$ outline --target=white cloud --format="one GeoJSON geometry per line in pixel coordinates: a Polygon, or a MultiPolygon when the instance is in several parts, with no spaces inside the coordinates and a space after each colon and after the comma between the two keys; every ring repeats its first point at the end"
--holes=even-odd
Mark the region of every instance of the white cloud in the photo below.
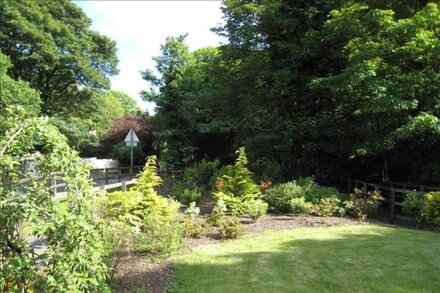
{"type": "Polygon", "coordinates": [[[151,112],[154,106],[141,101],[138,92],[148,88],[148,84],[142,80],[139,71],[154,67],[153,57],[160,54],[160,45],[164,43],[166,37],[189,33],[186,43],[193,50],[207,46],[216,46],[222,39],[214,33],[210,32],[210,28],[217,26],[222,22],[221,18],[222,14],[220,10],[221,1],[75,1],[93,21],[92,28],[108,36],[117,42],[120,74],[112,79],[112,88],[126,92],[138,100],[140,104],[151,112]]]}

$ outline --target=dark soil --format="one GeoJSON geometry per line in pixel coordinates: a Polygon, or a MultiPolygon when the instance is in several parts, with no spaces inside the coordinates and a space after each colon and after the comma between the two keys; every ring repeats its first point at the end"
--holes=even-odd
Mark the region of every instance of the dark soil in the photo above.
{"type": "MultiPolygon", "coordinates": [[[[166,292],[167,285],[171,282],[173,277],[172,262],[172,257],[158,262],[153,262],[148,256],[132,253],[124,257],[114,277],[114,288],[116,292],[166,292]]],[[[359,222],[358,220],[350,218],[331,217],[298,216],[282,215],[266,215],[254,223],[247,217],[239,218],[245,226],[246,234],[260,232],[270,230],[284,230],[302,227],[320,227],[350,225],[367,225],[372,222],[359,222]]],[[[205,237],[201,239],[194,239],[188,238],[184,239],[184,244],[185,248],[182,253],[189,253],[193,248],[201,245],[217,243],[222,241],[218,237],[218,228],[213,227],[205,237]]],[[[209,213],[211,204],[209,197],[200,206],[203,214],[209,213]]]]}

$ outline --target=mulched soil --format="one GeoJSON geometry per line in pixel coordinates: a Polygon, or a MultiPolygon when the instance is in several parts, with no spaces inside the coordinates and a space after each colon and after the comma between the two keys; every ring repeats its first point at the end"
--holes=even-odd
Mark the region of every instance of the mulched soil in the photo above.
{"type": "MultiPolygon", "coordinates": [[[[154,262],[146,256],[132,253],[124,257],[118,270],[115,274],[114,281],[114,288],[116,292],[153,292],[158,293],[165,292],[167,285],[173,280],[172,257],[159,262],[154,262]]],[[[260,232],[270,230],[282,230],[293,229],[301,227],[320,227],[350,225],[367,225],[375,221],[359,222],[358,220],[350,218],[330,217],[298,216],[282,215],[267,215],[259,219],[255,224],[245,217],[239,219],[245,226],[246,234],[260,232]]],[[[218,228],[213,227],[203,239],[197,239],[185,238],[185,250],[181,253],[188,253],[197,246],[222,242],[218,237],[218,228]]],[[[212,205],[212,199],[207,198],[200,206],[203,214],[209,213],[212,205]]]]}

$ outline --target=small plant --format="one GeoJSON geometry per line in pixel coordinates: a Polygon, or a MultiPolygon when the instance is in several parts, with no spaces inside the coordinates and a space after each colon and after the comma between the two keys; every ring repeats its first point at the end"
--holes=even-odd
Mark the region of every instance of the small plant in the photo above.
{"type": "Polygon", "coordinates": [[[242,224],[239,221],[237,217],[226,217],[220,221],[220,227],[219,231],[220,235],[220,239],[224,240],[227,239],[235,239],[240,237],[244,232],[244,228],[242,224]]]}
{"type": "Polygon", "coordinates": [[[298,197],[300,198],[295,198],[291,199],[288,203],[289,207],[288,209],[290,213],[297,214],[306,214],[311,213],[313,209],[313,205],[311,203],[307,202],[306,202],[304,197],[298,197]]]}
{"type": "Polygon", "coordinates": [[[208,231],[208,227],[207,227],[205,222],[201,219],[186,219],[183,224],[184,231],[185,237],[194,238],[198,239],[202,238],[206,235],[208,231]]]}
{"type": "Polygon", "coordinates": [[[249,202],[248,207],[248,214],[251,219],[255,222],[261,217],[265,215],[267,213],[268,205],[268,204],[260,199],[259,199],[249,202]]]}
{"type": "Polygon", "coordinates": [[[188,217],[192,220],[195,220],[198,216],[200,212],[200,209],[201,208],[197,207],[195,202],[191,202],[189,206],[185,211],[185,215],[190,216],[188,217]]]}
{"type": "Polygon", "coordinates": [[[403,205],[402,210],[405,215],[409,216],[417,227],[421,225],[423,223],[426,218],[425,211],[425,197],[422,195],[414,191],[407,194],[403,203],[403,205]]]}
{"type": "Polygon", "coordinates": [[[215,226],[219,226],[221,220],[222,220],[226,213],[227,209],[226,205],[222,199],[219,199],[216,203],[208,219],[208,223],[215,226]]]}
{"type": "Polygon", "coordinates": [[[368,215],[376,211],[378,207],[380,202],[383,198],[378,191],[371,191],[364,195],[363,190],[355,189],[353,194],[350,195],[349,200],[345,201],[345,207],[351,214],[355,216],[361,220],[365,220],[368,215]]]}
{"type": "Polygon", "coordinates": [[[329,197],[325,198],[321,198],[319,202],[318,203],[313,205],[313,213],[314,213],[319,216],[327,217],[334,216],[342,216],[345,214],[345,210],[342,206],[341,208],[340,205],[341,201],[336,197],[329,197]]]}

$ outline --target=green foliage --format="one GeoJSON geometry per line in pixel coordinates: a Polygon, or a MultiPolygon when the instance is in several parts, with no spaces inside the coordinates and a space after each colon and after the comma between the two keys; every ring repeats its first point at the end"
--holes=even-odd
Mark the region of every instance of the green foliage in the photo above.
{"type": "Polygon", "coordinates": [[[311,202],[306,202],[305,198],[303,197],[297,197],[290,199],[287,203],[289,208],[285,211],[294,214],[308,214],[312,213],[313,209],[313,204],[309,203],[311,202]]]}
{"type": "Polygon", "coordinates": [[[318,203],[314,204],[313,207],[313,213],[319,216],[329,217],[330,216],[344,216],[345,212],[345,210],[341,205],[341,200],[334,196],[329,197],[321,198],[318,203]]]}
{"type": "Polygon", "coordinates": [[[246,156],[244,147],[242,147],[237,151],[238,157],[235,164],[226,168],[226,174],[222,176],[220,183],[217,186],[217,190],[213,194],[216,199],[222,199],[227,206],[228,210],[234,215],[242,214],[246,213],[249,202],[250,202],[258,198],[261,194],[259,186],[252,181],[252,173],[248,170],[246,166],[248,162],[246,156]]]}
{"type": "Polygon", "coordinates": [[[426,199],[426,204],[425,202],[426,207],[426,211],[427,217],[428,222],[433,223],[440,224],[440,192],[430,192],[425,195],[426,199]]]}
{"type": "Polygon", "coordinates": [[[124,114],[127,115],[133,115],[142,112],[137,103],[132,97],[125,93],[124,92],[112,90],[110,93],[113,96],[120,102],[124,110],[124,114]]]}
{"type": "Polygon", "coordinates": [[[380,203],[383,199],[379,192],[375,191],[371,191],[365,194],[361,191],[363,190],[355,189],[353,194],[351,194],[348,200],[344,202],[346,210],[356,217],[360,220],[365,220],[368,215],[376,211],[380,203]]]}
{"type": "Polygon", "coordinates": [[[188,219],[184,221],[183,225],[184,233],[185,237],[200,239],[204,237],[207,234],[208,230],[205,223],[202,219],[196,219],[192,220],[188,219]]]}
{"type": "Polygon", "coordinates": [[[293,181],[285,183],[276,185],[266,190],[263,194],[263,198],[269,205],[270,210],[274,212],[282,213],[286,213],[290,212],[295,213],[295,211],[291,210],[291,206],[290,201],[294,199],[304,198],[305,194],[303,187],[297,184],[296,181],[293,181]]]}
{"type": "Polygon", "coordinates": [[[188,186],[187,182],[181,181],[175,181],[172,188],[169,193],[169,194],[183,204],[188,204],[192,202],[194,202],[198,203],[201,201],[202,197],[202,192],[203,192],[201,188],[196,186],[194,187],[188,186]]]}
{"type": "Polygon", "coordinates": [[[336,188],[321,186],[316,183],[312,177],[305,177],[287,183],[276,185],[266,190],[263,194],[263,199],[268,203],[271,210],[282,213],[314,213],[321,216],[343,215],[342,201],[344,197],[336,188]]]}
{"type": "Polygon", "coordinates": [[[211,186],[211,182],[213,177],[219,169],[220,164],[218,160],[210,161],[204,159],[196,163],[191,166],[184,169],[183,175],[183,179],[186,183],[190,185],[202,187],[207,191],[211,186]]]}
{"type": "Polygon", "coordinates": [[[423,223],[434,224],[440,224],[440,192],[430,192],[423,195],[416,192],[412,192],[407,194],[403,203],[403,212],[412,219],[414,223],[418,226],[423,223]]]}
{"type": "Polygon", "coordinates": [[[92,98],[91,93],[97,89],[101,90],[109,87],[110,83],[108,77],[117,73],[116,43],[108,38],[90,29],[91,21],[72,1],[0,1],[0,10],[2,14],[0,21],[0,49],[3,53],[11,58],[12,68],[8,71],[13,79],[21,79],[30,83],[31,87],[39,91],[43,102],[42,109],[45,114],[58,114],[62,116],[70,116],[74,111],[75,115],[81,113],[86,116],[94,111],[89,103],[92,98]]]}
{"type": "Polygon", "coordinates": [[[205,221],[201,219],[198,218],[199,212],[200,214],[200,209],[197,207],[195,202],[191,202],[189,206],[185,211],[185,214],[186,218],[183,224],[184,233],[185,237],[187,237],[199,239],[206,235],[208,231],[208,228],[205,221]]]}
{"type": "Polygon", "coordinates": [[[169,255],[182,247],[183,227],[178,221],[169,220],[164,222],[157,218],[156,214],[149,214],[143,219],[142,226],[142,233],[138,233],[134,234],[134,246],[137,251],[146,253],[150,253],[153,257],[162,258],[169,255]]]}
{"type": "Polygon", "coordinates": [[[244,228],[237,217],[233,217],[229,216],[224,218],[220,221],[220,226],[219,231],[220,239],[224,240],[227,239],[235,239],[241,237],[244,232],[244,228]]]}
{"type": "MultiPolygon", "coordinates": [[[[90,203],[92,191],[88,180],[89,170],[81,161],[76,152],[69,148],[66,140],[50,122],[47,118],[37,118],[20,106],[2,106],[0,120],[0,177],[2,181],[0,188],[0,243],[2,254],[1,258],[0,283],[1,291],[17,292],[34,291],[67,291],[72,292],[103,291],[107,289],[106,280],[108,276],[108,269],[104,262],[105,250],[101,239],[102,235],[101,222],[96,216],[95,208],[90,203]],[[53,191],[46,185],[53,172],[58,172],[67,187],[66,203],[68,210],[53,203],[53,191]],[[47,250],[39,256],[38,264],[28,243],[18,229],[21,223],[26,223],[26,228],[30,235],[47,239],[47,250]],[[39,177],[31,173],[23,173],[22,167],[23,159],[34,159],[39,177]],[[32,178],[30,183],[24,187],[20,182],[23,175],[32,178]]],[[[19,87],[24,84],[16,83],[19,87]]]]}
{"type": "MultiPolygon", "coordinates": [[[[116,159],[120,162],[121,165],[130,166],[131,160],[131,151],[130,147],[127,146],[125,142],[120,142],[118,143],[113,145],[109,154],[110,157],[116,159]]],[[[145,161],[145,154],[139,144],[138,145],[138,146],[133,148],[133,164],[137,165],[138,164],[143,164],[145,161]]]]}
{"type": "Polygon", "coordinates": [[[248,204],[247,208],[247,212],[250,218],[255,222],[261,217],[265,215],[267,213],[268,205],[267,203],[260,199],[255,199],[257,200],[250,201],[248,204]]]}
{"type": "Polygon", "coordinates": [[[157,165],[156,156],[149,156],[146,161],[143,171],[137,176],[136,181],[136,186],[134,189],[141,192],[146,196],[152,195],[156,195],[158,193],[154,190],[163,183],[158,173],[158,169],[157,165]]]}
{"type": "Polygon", "coordinates": [[[426,217],[425,212],[425,197],[422,195],[416,192],[411,192],[406,195],[405,200],[404,200],[402,209],[403,213],[411,218],[414,223],[418,226],[423,222],[426,217]]]}
{"type": "Polygon", "coordinates": [[[12,65],[9,58],[3,54],[0,47],[0,80],[1,84],[0,89],[0,114],[2,117],[6,117],[5,111],[7,106],[19,106],[23,107],[25,111],[25,115],[30,116],[38,115],[40,111],[40,107],[41,101],[37,90],[31,89],[27,83],[23,81],[16,81],[9,77],[7,74],[8,69],[10,69],[12,65]]]}
{"type": "Polygon", "coordinates": [[[219,226],[221,221],[225,216],[227,211],[227,207],[223,200],[222,199],[218,199],[220,200],[217,200],[210,215],[209,214],[208,223],[214,226],[219,226]]]}
{"type": "Polygon", "coordinates": [[[149,91],[147,97],[158,102],[156,131],[160,136],[160,148],[166,155],[171,165],[184,165],[183,158],[218,158],[224,163],[230,163],[233,148],[246,144],[257,178],[281,182],[287,179],[313,174],[319,181],[340,186],[349,178],[364,178],[372,174],[380,174],[385,165],[394,180],[405,181],[439,183],[440,134],[439,127],[439,55],[438,30],[440,15],[439,5],[434,1],[371,1],[302,1],[274,0],[260,1],[232,0],[223,4],[224,24],[215,30],[229,41],[218,49],[205,48],[191,53],[184,43],[184,37],[168,39],[156,61],[163,78],[154,78],[149,71],[143,75],[157,91],[149,91]]]}

